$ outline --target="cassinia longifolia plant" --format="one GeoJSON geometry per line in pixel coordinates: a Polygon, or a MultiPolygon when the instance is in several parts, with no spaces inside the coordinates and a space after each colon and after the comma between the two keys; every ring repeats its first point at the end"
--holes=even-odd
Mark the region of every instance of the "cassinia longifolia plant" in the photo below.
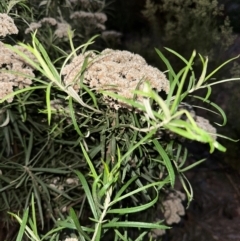
{"type": "MultiPolygon", "coordinates": [[[[195,77],[193,60],[197,57],[195,50],[188,61],[170,48],[168,51],[182,60],[185,65],[179,72],[175,72],[170,63],[157,48],[156,53],[166,65],[167,69],[165,73],[147,64],[144,58],[128,51],[113,50],[108,48],[101,51],[87,50],[88,46],[94,43],[96,35],[75,49],[70,30],[66,31],[70,44],[67,54],[65,49],[61,49],[62,57],[54,61],[37,36],[37,31],[31,34],[31,43],[6,44],[4,38],[0,43],[1,54],[0,59],[0,128],[1,148],[0,157],[0,188],[1,224],[5,229],[15,224],[10,215],[21,225],[16,236],[8,229],[8,238],[14,240],[63,240],[67,241],[88,240],[153,240],[164,234],[169,225],[180,222],[181,218],[185,213],[184,199],[189,205],[193,197],[193,191],[185,173],[201,163],[206,159],[199,160],[192,163],[188,161],[188,152],[183,143],[188,140],[209,144],[211,153],[215,150],[226,151],[218,141],[216,128],[206,119],[197,115],[192,107],[185,102],[187,96],[200,99],[221,114],[225,125],[226,117],[221,109],[209,100],[212,85],[230,80],[224,80],[211,83],[206,82],[226,63],[207,75],[208,59],[199,55],[202,65],[202,74],[195,77]],[[202,97],[195,95],[195,90],[207,88],[207,95],[202,97]],[[175,182],[180,182],[184,190],[176,190],[175,182]]],[[[5,37],[18,32],[13,20],[8,14],[0,13],[0,36],[5,37]]],[[[94,24],[104,24],[105,18],[100,14],[78,12],[73,14],[71,18],[80,17],[89,18],[94,16],[94,24]]],[[[43,18],[37,24],[39,29],[46,23],[59,28],[60,24],[57,20],[43,18]]],[[[37,30],[32,23],[26,31],[37,30]]],[[[66,1],[76,5],[79,1],[66,1]]],[[[99,5],[102,1],[89,1],[99,5]]]]}

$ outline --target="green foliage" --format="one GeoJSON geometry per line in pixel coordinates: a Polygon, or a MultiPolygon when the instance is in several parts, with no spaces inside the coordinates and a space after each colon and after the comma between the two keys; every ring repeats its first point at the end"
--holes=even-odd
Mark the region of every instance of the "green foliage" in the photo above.
{"type": "MultiPolygon", "coordinates": [[[[194,50],[188,60],[172,49],[166,48],[168,52],[181,61],[184,65],[180,70],[176,70],[165,55],[157,48],[156,55],[166,66],[170,89],[165,99],[144,79],[144,89],[134,89],[134,95],[144,97],[142,102],[126,98],[111,91],[90,89],[83,81],[85,72],[91,62],[86,58],[74,79],[79,86],[79,91],[64,82],[63,69],[72,58],[86,51],[96,40],[97,36],[91,37],[88,41],[84,38],[79,42],[74,40],[73,31],[68,30],[68,41],[57,47],[46,42],[53,37],[38,30],[31,34],[31,43],[18,43],[24,50],[10,44],[4,44],[7,48],[15,53],[34,69],[35,77],[29,76],[18,71],[0,69],[0,73],[10,73],[16,76],[30,77],[34,83],[28,87],[16,89],[11,93],[0,99],[1,110],[0,115],[0,135],[2,147],[0,154],[0,210],[11,213],[3,220],[4,226],[11,225],[10,214],[20,225],[19,233],[11,240],[32,240],[36,241],[51,240],[62,240],[70,236],[82,241],[115,240],[153,240],[154,236],[151,231],[155,229],[168,230],[165,220],[163,202],[170,192],[174,192],[176,182],[180,182],[187,195],[189,205],[193,198],[193,191],[190,183],[184,173],[202,163],[204,159],[188,163],[188,151],[183,145],[183,141],[195,141],[208,144],[211,152],[215,150],[226,151],[224,147],[215,138],[219,135],[201,127],[188,109],[183,107],[187,97],[198,99],[207,104],[223,119],[223,125],[226,124],[226,116],[220,107],[210,101],[212,85],[230,81],[229,79],[213,82],[209,82],[215,73],[233,59],[227,61],[208,74],[208,58],[198,56],[202,66],[200,77],[196,78],[194,62],[197,58],[194,50]],[[106,95],[116,101],[121,101],[131,108],[114,109],[103,100],[106,95]],[[155,213],[155,208],[160,205],[162,213],[161,221],[155,213]],[[206,89],[207,93],[204,97],[196,95],[199,89],[206,89]],[[13,102],[7,103],[9,97],[14,97],[13,102]],[[27,52],[31,53],[33,57],[28,56],[27,52]],[[56,48],[58,53],[56,58],[55,52],[56,48]]],[[[59,1],[41,1],[42,16],[58,15],[63,12],[61,7],[57,13],[59,1]]],[[[94,3],[104,3],[104,1],[90,1],[94,3]]],[[[36,6],[35,0],[30,3],[36,6]]],[[[66,9],[72,9],[67,4],[66,9]]]]}
{"type": "MultiPolygon", "coordinates": [[[[211,153],[216,148],[222,151],[226,149],[206,131],[198,127],[188,110],[177,110],[179,106],[186,96],[200,88],[208,88],[208,93],[203,100],[208,101],[211,85],[206,82],[218,69],[207,75],[206,71],[208,62],[200,56],[203,68],[201,77],[196,81],[192,64],[196,55],[194,51],[189,61],[172,50],[166,49],[182,60],[186,66],[176,74],[171,65],[159,50],[155,50],[169,69],[168,76],[171,88],[166,99],[162,99],[146,81],[143,91],[135,90],[135,93],[146,98],[142,104],[133,100],[126,99],[111,92],[106,93],[113,98],[121,100],[141,111],[137,113],[122,110],[116,111],[105,106],[98,94],[89,89],[82,89],[80,95],[70,86],[66,86],[61,79],[61,71],[55,68],[47,53],[34,34],[32,45],[20,44],[33,53],[36,58],[34,62],[26,55],[10,45],[7,46],[15,51],[39,72],[39,77],[35,79],[35,86],[17,91],[9,95],[15,95],[21,102],[25,113],[21,113],[26,121],[14,121],[20,113],[9,106],[5,106],[7,115],[3,126],[6,151],[11,154],[11,141],[17,142],[18,149],[22,150],[10,158],[6,156],[6,152],[2,152],[2,162],[0,167],[4,174],[0,176],[2,183],[1,191],[4,205],[2,209],[8,209],[14,206],[18,209],[26,208],[30,205],[34,208],[33,201],[30,197],[34,194],[38,211],[32,210],[33,215],[37,215],[43,229],[46,221],[44,209],[47,208],[54,221],[66,206],[70,213],[66,220],[57,221],[54,230],[60,231],[63,227],[76,230],[80,240],[101,240],[110,230],[114,230],[116,240],[122,237],[121,230],[137,227],[143,230],[157,228],[167,228],[160,223],[132,221],[131,215],[145,211],[153,207],[159,199],[159,193],[164,194],[166,188],[174,188],[176,176],[179,178],[187,194],[189,203],[193,197],[193,192],[191,186],[184,173],[205,160],[201,160],[190,165],[186,164],[187,150],[175,141],[168,141],[161,137],[160,130],[165,132],[169,131],[185,138],[209,144],[211,153]],[[55,95],[68,107],[70,115],[60,115],[60,119],[57,118],[58,113],[54,113],[51,104],[55,95]],[[46,113],[48,121],[44,121],[45,117],[32,119],[30,113],[38,106],[44,106],[45,101],[46,110],[41,113],[46,113]],[[79,180],[79,185],[67,187],[66,182],[67,178],[76,176],[79,180]],[[76,202],[81,204],[80,213],[76,214],[70,207],[76,202]],[[49,180],[59,175],[61,181],[59,187],[49,180]],[[45,96],[36,99],[37,91],[45,88],[45,96]],[[83,210],[93,213],[88,215],[90,220],[84,219],[83,210]],[[183,85],[190,79],[187,90],[183,91],[183,85]],[[78,189],[81,195],[75,195],[78,189]],[[15,193],[23,193],[22,197],[15,193]],[[80,224],[75,216],[79,217],[80,224]],[[125,200],[129,203],[126,207],[125,200]]],[[[44,240],[37,235],[33,217],[29,219],[27,210],[21,219],[15,215],[17,219],[25,228],[25,232],[36,240],[44,240]],[[26,226],[28,221],[30,226],[26,226]]],[[[68,55],[63,65],[80,49],[84,49],[92,42],[94,38],[68,55]]],[[[7,96],[1,100],[2,104],[10,96],[7,96]]],[[[225,119],[224,113],[220,111],[225,119]]],[[[20,233],[24,232],[22,227],[20,233]]]]}
{"type": "MultiPolygon", "coordinates": [[[[104,0],[83,1],[55,0],[46,0],[41,1],[31,0],[26,0],[28,6],[31,11],[31,13],[24,15],[24,20],[19,25],[20,31],[25,34],[21,37],[23,42],[27,42],[31,41],[31,34],[38,30],[37,36],[41,43],[49,54],[55,59],[67,53],[69,49],[68,40],[68,34],[71,34],[71,40],[76,47],[86,43],[91,37],[97,34],[101,35],[106,29],[105,23],[107,20],[107,15],[104,13],[108,11],[108,6],[104,0]]],[[[104,48],[107,40],[103,37],[98,39],[98,42],[92,46],[94,49],[104,48]]]]}
{"type": "Polygon", "coordinates": [[[0,11],[1,13],[5,13],[10,14],[8,13],[16,11],[15,12],[17,16],[18,13],[18,9],[25,9],[25,10],[30,12],[30,10],[28,6],[26,4],[26,0],[10,0],[6,1],[1,1],[0,6],[0,11]]]}

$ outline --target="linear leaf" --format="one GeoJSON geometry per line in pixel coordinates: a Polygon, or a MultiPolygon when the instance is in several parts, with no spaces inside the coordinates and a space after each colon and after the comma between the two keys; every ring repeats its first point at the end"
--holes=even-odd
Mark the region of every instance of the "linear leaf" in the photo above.
{"type": "Polygon", "coordinates": [[[153,142],[159,154],[163,159],[163,160],[168,172],[171,186],[174,187],[175,181],[175,175],[173,167],[170,159],[169,158],[169,157],[166,152],[155,138],[153,141],[153,142]]]}

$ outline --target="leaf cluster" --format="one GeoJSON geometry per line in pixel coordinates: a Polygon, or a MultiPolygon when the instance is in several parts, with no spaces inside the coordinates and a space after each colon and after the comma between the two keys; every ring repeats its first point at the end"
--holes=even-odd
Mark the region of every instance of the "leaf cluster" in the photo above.
{"type": "Polygon", "coordinates": [[[18,211],[19,215],[12,214],[21,225],[17,239],[21,240],[24,232],[32,240],[59,240],[59,231],[66,228],[72,230],[79,240],[102,240],[112,231],[115,240],[131,240],[128,232],[132,228],[138,228],[141,234],[134,240],[142,240],[153,228],[164,229],[168,228],[161,222],[138,220],[137,214],[145,213],[156,205],[159,200],[163,200],[167,190],[173,190],[177,179],[179,179],[188,197],[188,204],[193,199],[193,192],[190,184],[184,173],[205,160],[200,160],[192,164],[187,163],[187,151],[176,138],[170,141],[165,136],[170,132],[187,139],[208,144],[212,153],[215,149],[225,151],[224,147],[206,131],[200,128],[187,110],[178,108],[188,95],[200,99],[216,109],[223,118],[223,125],[226,121],[226,117],[220,107],[209,100],[212,85],[230,80],[208,83],[209,79],[228,61],[207,75],[208,60],[199,55],[202,65],[202,75],[197,79],[193,70],[196,51],[188,60],[171,49],[166,49],[179,58],[186,66],[176,73],[170,63],[162,53],[156,49],[158,55],[167,67],[170,90],[165,99],[152,89],[147,80],[142,91],[135,89],[135,94],[144,96],[143,103],[121,97],[111,92],[98,93],[83,84],[84,72],[88,65],[87,58],[79,72],[80,93],[76,92],[72,86],[66,86],[62,78],[61,71],[69,60],[81,50],[83,54],[96,37],[91,38],[88,42],[75,49],[71,41],[72,52],[64,57],[62,67],[58,69],[37,37],[35,32],[32,36],[32,45],[20,43],[35,56],[36,60],[32,60],[26,55],[10,45],[6,45],[18,54],[37,71],[33,86],[16,91],[2,99],[1,128],[2,141],[0,187],[2,210],[18,211]],[[102,94],[107,94],[114,99],[124,101],[135,110],[131,112],[126,109],[113,110],[102,100],[102,94]],[[38,228],[44,229],[50,218],[55,224],[51,231],[39,234],[38,228]],[[202,88],[208,89],[205,98],[194,95],[195,91],[202,88]],[[15,101],[7,106],[4,101],[10,96],[15,96],[15,101]],[[57,100],[62,104],[61,108],[56,108],[51,104],[57,100]],[[77,181],[72,185],[69,180],[77,177],[77,181]],[[182,89],[186,83],[187,90],[182,89]],[[28,213],[31,206],[31,215],[28,213]]]}

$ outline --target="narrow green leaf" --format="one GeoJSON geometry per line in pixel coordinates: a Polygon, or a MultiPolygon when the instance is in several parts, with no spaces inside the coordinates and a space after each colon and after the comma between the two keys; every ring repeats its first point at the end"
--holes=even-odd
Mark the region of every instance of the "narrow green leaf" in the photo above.
{"type": "Polygon", "coordinates": [[[83,137],[84,136],[79,128],[78,124],[76,120],[74,107],[73,106],[72,97],[69,97],[69,111],[72,121],[73,124],[75,129],[79,135],[81,137],[83,137]]]}
{"type": "Polygon", "coordinates": [[[199,165],[203,162],[206,161],[206,158],[202,159],[198,161],[197,161],[190,165],[182,169],[178,169],[179,172],[184,172],[189,170],[193,168],[198,165],[199,165]]]}
{"type": "Polygon", "coordinates": [[[50,99],[51,91],[52,83],[53,82],[49,83],[46,89],[46,102],[48,117],[48,123],[50,126],[51,122],[51,116],[52,112],[50,99]]]}
{"type": "Polygon", "coordinates": [[[176,98],[172,95],[176,92],[175,90],[180,84],[180,78],[183,74],[185,70],[185,68],[183,68],[183,70],[182,68],[174,78],[172,83],[171,83],[169,92],[168,93],[166,102],[169,107],[170,105],[170,104],[172,100],[172,99],[176,98]]]}
{"type": "MultiPolygon", "coordinates": [[[[142,241],[145,235],[146,235],[149,233],[146,231],[144,232],[138,236],[135,240],[136,241],[142,241]]],[[[151,241],[151,240],[150,239],[150,241],[151,241]]]]}
{"type": "MultiPolygon", "coordinates": [[[[185,58],[175,51],[169,48],[165,47],[165,49],[176,56],[180,59],[187,65],[190,63],[185,59],[185,58]]],[[[193,55],[196,55],[196,52],[195,50],[193,51],[195,54],[193,55]]]]}
{"type": "MultiPolygon", "coordinates": [[[[58,72],[50,58],[48,54],[43,46],[35,36],[36,32],[35,33],[33,36],[33,42],[34,42],[33,46],[34,46],[36,50],[38,49],[40,53],[43,58],[44,63],[46,63],[46,64],[48,68],[44,69],[48,71],[49,71],[49,75],[51,72],[51,75],[55,78],[51,79],[55,81],[53,82],[61,82],[61,79],[58,72]]],[[[41,62],[43,67],[43,62],[41,62]]]]}
{"type": "Polygon", "coordinates": [[[193,51],[192,56],[191,56],[189,61],[187,61],[181,56],[175,52],[169,49],[166,49],[169,51],[176,54],[174,55],[176,55],[186,63],[185,71],[184,72],[181,79],[180,84],[178,87],[178,89],[172,105],[171,112],[172,113],[174,113],[178,106],[180,102],[180,97],[182,93],[183,87],[186,80],[187,76],[189,72],[192,68],[192,64],[194,59],[196,55],[196,51],[193,51]]]}
{"type": "Polygon", "coordinates": [[[208,60],[207,56],[205,62],[202,57],[203,65],[203,69],[200,77],[195,87],[197,90],[201,85],[202,87],[202,84],[207,80],[205,79],[206,75],[208,62],[208,60]]]}
{"type": "Polygon", "coordinates": [[[109,203],[109,207],[120,201],[133,195],[149,188],[152,187],[156,186],[158,190],[159,189],[162,188],[164,185],[169,184],[170,180],[169,181],[169,177],[168,177],[163,180],[163,181],[151,183],[152,184],[148,184],[142,187],[135,189],[135,190],[128,193],[122,196],[117,198],[115,197],[113,201],[109,203]]]}
{"type": "Polygon", "coordinates": [[[116,227],[121,228],[119,227],[135,228],[139,228],[156,229],[170,229],[170,227],[163,225],[151,223],[142,222],[126,221],[120,222],[120,221],[118,222],[109,222],[105,224],[103,224],[103,228],[111,228],[116,227]]]}
{"type": "Polygon", "coordinates": [[[16,90],[13,92],[0,99],[0,103],[2,103],[8,99],[9,98],[14,97],[14,96],[22,93],[31,91],[32,90],[42,89],[46,89],[46,86],[30,86],[32,87],[27,87],[22,89],[16,90]]]}
{"type": "Polygon", "coordinates": [[[155,130],[154,130],[152,131],[151,131],[143,138],[136,144],[124,154],[121,158],[122,161],[132,154],[133,151],[145,142],[152,137],[155,132],[155,130]]]}
{"type": "Polygon", "coordinates": [[[89,48],[87,47],[95,42],[93,40],[100,36],[101,35],[95,35],[89,39],[86,43],[81,46],[83,46],[82,51],[82,53],[85,53],[87,48],[89,48]]]}
{"type": "Polygon", "coordinates": [[[28,166],[29,164],[31,154],[33,146],[33,130],[31,129],[30,135],[29,139],[28,146],[25,152],[25,166],[28,166]]]}
{"type": "Polygon", "coordinates": [[[192,187],[190,183],[186,177],[182,172],[179,176],[179,179],[186,193],[188,198],[188,202],[187,206],[188,208],[190,204],[193,199],[193,191],[192,187]],[[188,185],[188,188],[185,182],[186,181],[188,185]]]}
{"type": "Polygon", "coordinates": [[[81,87],[82,85],[82,89],[86,91],[90,96],[93,101],[93,103],[96,109],[98,109],[97,99],[95,95],[86,85],[82,84],[81,87]]]}
{"type": "Polygon", "coordinates": [[[37,168],[31,167],[30,170],[34,172],[50,173],[57,174],[67,174],[71,172],[71,171],[64,170],[53,168],[47,168],[49,167],[45,168],[43,167],[42,169],[41,167],[37,168]]]}
{"type": "Polygon", "coordinates": [[[74,210],[72,209],[74,208],[70,208],[70,216],[72,219],[75,225],[77,230],[85,239],[89,241],[91,240],[89,236],[85,233],[81,227],[80,222],[79,224],[79,219],[76,214],[74,210]]]}
{"type": "Polygon", "coordinates": [[[156,196],[152,201],[142,205],[140,205],[136,207],[125,208],[115,209],[111,209],[106,212],[108,213],[124,214],[124,215],[126,214],[140,212],[145,210],[153,206],[158,200],[158,191],[156,196]]]}
{"type": "MultiPolygon", "coordinates": [[[[56,233],[56,235],[60,233],[60,231],[61,231],[65,228],[63,227],[58,227],[53,229],[52,229],[44,235],[41,239],[41,241],[45,241],[45,239],[46,239],[53,236],[53,238],[56,233]]],[[[52,240],[55,241],[55,239],[52,240]]]]}
{"type": "Polygon", "coordinates": [[[32,216],[32,224],[33,224],[31,228],[32,228],[33,233],[37,236],[38,236],[37,224],[36,217],[35,203],[34,200],[34,195],[32,192],[31,200],[32,216]]]}
{"type": "Polygon", "coordinates": [[[89,188],[88,184],[85,178],[82,173],[78,171],[74,171],[78,177],[82,184],[84,191],[85,195],[87,196],[88,202],[95,220],[99,220],[99,217],[96,209],[95,204],[92,197],[91,192],[89,188]]]}
{"type": "Polygon", "coordinates": [[[40,217],[41,223],[41,227],[43,230],[44,226],[44,219],[42,206],[42,202],[38,188],[34,182],[34,179],[33,182],[34,196],[35,196],[37,201],[38,211],[40,217]]]}
{"type": "Polygon", "coordinates": [[[91,175],[93,175],[94,180],[97,179],[98,176],[96,171],[91,160],[90,159],[84,147],[80,141],[80,145],[85,158],[88,164],[91,171],[91,175]]]}
{"type": "Polygon", "coordinates": [[[126,184],[123,185],[117,193],[115,197],[115,199],[118,199],[122,194],[129,186],[129,185],[135,181],[138,177],[139,176],[132,176],[134,177],[130,177],[132,178],[128,180],[126,184]]]}
{"type": "MultiPolygon", "coordinates": [[[[148,92],[136,90],[136,91],[133,92],[142,96],[154,99],[159,105],[159,108],[164,111],[163,112],[165,116],[164,115],[164,119],[170,119],[170,111],[165,101],[154,91],[153,91],[148,83],[146,83],[146,87],[147,85],[149,89],[148,92]]],[[[151,112],[152,113],[151,115],[152,117],[154,112],[154,117],[151,119],[155,119],[155,116],[157,116],[157,113],[151,109],[151,107],[146,108],[146,103],[145,106],[144,104],[146,113],[147,112],[151,112]]]]}
{"type": "MultiPolygon", "coordinates": [[[[114,229],[115,234],[123,241],[128,241],[127,238],[126,238],[116,229],[114,229]]],[[[118,241],[118,239],[113,240],[116,241],[114,240],[118,241]]]]}
{"type": "Polygon", "coordinates": [[[226,115],[221,107],[214,103],[208,100],[206,100],[202,97],[193,95],[190,96],[193,97],[197,99],[199,99],[209,104],[219,111],[219,112],[221,115],[223,119],[223,123],[221,124],[219,124],[215,122],[215,124],[220,125],[218,126],[222,126],[226,125],[227,121],[227,119],[226,115]]]}
{"type": "Polygon", "coordinates": [[[175,175],[173,167],[170,159],[169,158],[169,157],[166,152],[155,138],[153,141],[153,142],[156,148],[156,149],[161,157],[162,157],[165,165],[167,169],[170,181],[170,183],[173,189],[175,182],[175,175]]]}
{"type": "MultiPolygon", "coordinates": [[[[71,218],[67,218],[66,220],[57,220],[56,224],[60,227],[67,228],[65,229],[70,229],[77,230],[76,227],[71,218]]],[[[93,233],[95,230],[93,228],[85,227],[82,226],[81,229],[82,227],[83,231],[90,233],[93,233]]]]}
{"type": "Polygon", "coordinates": [[[207,93],[204,99],[204,102],[207,101],[210,96],[212,92],[212,88],[209,86],[207,86],[207,93]]]}
{"type": "Polygon", "coordinates": [[[226,61],[222,64],[219,66],[209,74],[208,75],[207,77],[206,75],[205,81],[206,81],[211,78],[214,74],[227,64],[230,62],[231,62],[236,59],[240,57],[240,55],[237,56],[226,61]]]}
{"type": "Polygon", "coordinates": [[[20,224],[20,229],[18,233],[18,235],[16,239],[16,241],[21,241],[23,240],[23,236],[25,232],[25,230],[27,223],[29,213],[29,209],[26,209],[24,212],[24,214],[22,220],[16,215],[12,213],[8,213],[10,214],[17,219],[20,224]]]}
{"type": "Polygon", "coordinates": [[[172,83],[174,77],[175,79],[176,75],[169,61],[168,60],[162,53],[159,49],[155,48],[155,52],[156,51],[158,55],[165,64],[169,72],[168,71],[169,75],[168,73],[170,83],[172,83]]]}

